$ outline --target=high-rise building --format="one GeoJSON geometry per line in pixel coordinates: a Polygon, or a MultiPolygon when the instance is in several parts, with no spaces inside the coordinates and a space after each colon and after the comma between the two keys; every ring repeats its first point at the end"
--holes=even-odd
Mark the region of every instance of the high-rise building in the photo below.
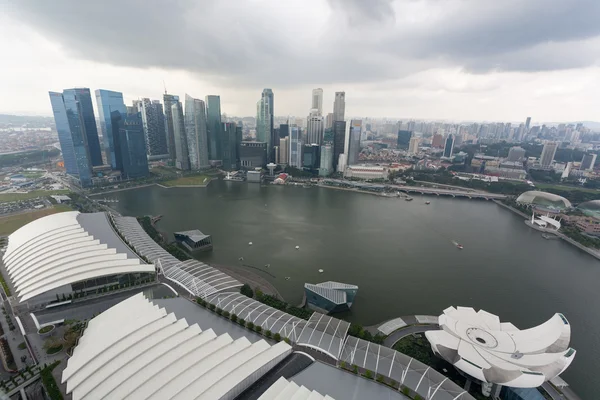
{"type": "Polygon", "coordinates": [[[165,117],[163,111],[163,107],[159,100],[151,100],[148,98],[143,98],[141,101],[141,108],[139,111],[141,112],[146,143],[147,155],[149,160],[156,160],[169,158],[169,153],[167,139],[165,117]]]}
{"type": "Polygon", "coordinates": [[[345,92],[336,92],[335,95],[333,117],[334,124],[337,121],[344,121],[345,111],[345,92]]]}
{"type": "Polygon", "coordinates": [[[507,161],[514,162],[518,162],[523,161],[524,157],[525,159],[526,150],[519,146],[514,146],[509,149],[509,152],[507,157],[507,161]]]}
{"type": "Polygon", "coordinates": [[[530,128],[531,118],[532,117],[527,117],[525,125],[526,132],[528,132],[530,128]]]}
{"type": "Polygon", "coordinates": [[[189,158],[190,168],[194,170],[205,168],[210,166],[208,152],[207,124],[205,104],[203,100],[197,99],[185,94],[185,128],[189,158]]]}
{"type": "Polygon", "coordinates": [[[334,121],[333,132],[334,137],[333,148],[334,148],[333,161],[335,170],[338,171],[338,165],[340,154],[344,153],[345,142],[346,132],[346,121],[334,121]]]}
{"type": "Polygon", "coordinates": [[[437,133],[433,135],[432,142],[432,147],[435,148],[442,148],[444,145],[444,139],[443,135],[437,133]]]}
{"type": "Polygon", "coordinates": [[[223,169],[229,171],[237,169],[238,161],[239,158],[237,150],[238,149],[237,136],[237,128],[236,123],[228,122],[223,124],[222,131],[222,163],[223,169]]]}
{"type": "Polygon", "coordinates": [[[175,157],[175,167],[182,170],[189,170],[190,166],[187,139],[185,127],[185,122],[182,104],[180,101],[175,101],[171,107],[171,113],[174,135],[175,157]]]}
{"type": "Polygon", "coordinates": [[[409,142],[412,135],[412,131],[408,130],[398,130],[397,139],[397,148],[400,149],[404,149],[408,148],[409,142]]]}
{"type": "Polygon", "coordinates": [[[127,112],[128,114],[132,114],[137,112],[141,112],[143,108],[142,100],[133,100],[132,102],[132,106],[126,106],[127,112]]]}
{"type": "Polygon", "coordinates": [[[53,112],[60,145],[63,156],[66,172],[79,180],[81,186],[86,187],[91,185],[92,169],[92,165],[89,152],[87,146],[85,128],[81,114],[81,108],[79,103],[71,91],[68,95],[66,91],[62,93],[54,92],[49,92],[50,99],[53,112]]]}
{"type": "Polygon", "coordinates": [[[321,145],[322,141],[324,129],[324,125],[323,116],[314,109],[308,117],[307,120],[307,144],[316,144],[321,145]]]}
{"type": "Polygon", "coordinates": [[[362,120],[351,120],[348,128],[347,141],[347,147],[344,152],[346,155],[347,165],[354,165],[359,163],[359,156],[361,149],[360,145],[360,141],[362,130],[362,120]]]}
{"type": "Polygon", "coordinates": [[[272,158],[271,155],[273,143],[274,142],[273,137],[274,130],[273,123],[273,93],[271,89],[264,89],[262,93],[261,98],[257,103],[257,118],[256,137],[258,141],[267,143],[267,161],[270,162],[272,158]]]}
{"type": "Polygon", "coordinates": [[[236,163],[237,163],[236,167],[239,168],[240,166],[241,143],[243,139],[243,120],[242,122],[241,120],[237,122],[236,127],[236,157],[237,155],[236,163]]]}
{"type": "Polygon", "coordinates": [[[111,126],[113,126],[113,136],[115,151],[115,157],[118,157],[117,162],[124,176],[131,179],[143,177],[149,175],[148,162],[146,152],[146,146],[142,115],[138,112],[121,114],[118,110],[111,113],[111,126]]]}
{"type": "Polygon", "coordinates": [[[414,136],[410,138],[408,152],[409,154],[414,155],[418,154],[419,150],[419,148],[420,138],[415,136],[414,136]]]}
{"type": "Polygon", "coordinates": [[[544,168],[550,168],[554,160],[554,157],[558,146],[558,142],[548,142],[544,144],[544,146],[540,158],[540,165],[544,168]]]}
{"type": "Polygon", "coordinates": [[[317,144],[307,144],[303,146],[302,152],[303,166],[304,168],[314,170],[319,168],[320,164],[320,146],[317,144]]]}
{"type": "Polygon", "coordinates": [[[221,117],[220,96],[216,95],[209,95],[205,97],[207,120],[207,132],[209,155],[209,160],[221,160],[221,130],[222,126],[221,117]]]}
{"type": "Polygon", "coordinates": [[[333,171],[333,145],[329,144],[326,144],[321,146],[320,157],[319,176],[329,176],[333,171]]]}
{"type": "Polygon", "coordinates": [[[280,139],[279,154],[279,163],[283,165],[287,165],[289,162],[289,152],[290,148],[289,141],[289,137],[285,137],[280,139]]]}
{"type": "Polygon", "coordinates": [[[111,113],[117,111],[123,115],[127,115],[127,110],[124,102],[122,93],[103,89],[99,89],[95,91],[96,102],[98,109],[101,130],[103,139],[106,161],[114,170],[118,169],[115,154],[115,141],[113,137],[113,130],[111,122],[111,113]]]}
{"type": "Polygon", "coordinates": [[[289,123],[285,123],[287,124],[280,124],[279,129],[279,133],[280,139],[283,138],[288,137],[289,135],[289,123]]]}
{"type": "Polygon", "coordinates": [[[302,133],[300,128],[296,125],[291,125],[290,128],[289,143],[290,141],[289,161],[289,165],[296,168],[302,168],[302,138],[301,140],[302,133]]]}
{"type": "Polygon", "coordinates": [[[71,89],[66,89],[62,92],[66,102],[69,101],[76,101],[78,104],[79,114],[82,120],[87,148],[92,166],[98,166],[103,165],[101,149],[95,117],[92,102],[90,90],[87,88],[75,88],[71,89]]]}
{"type": "Polygon", "coordinates": [[[176,153],[175,134],[174,129],[172,112],[172,108],[174,104],[179,103],[179,97],[175,95],[171,95],[166,93],[163,96],[164,108],[165,130],[167,139],[167,143],[169,155],[169,158],[173,164],[176,164],[176,153]]]}
{"type": "Polygon", "coordinates": [[[592,171],[596,162],[597,154],[591,153],[585,153],[582,159],[580,168],[581,170],[592,171]]]}
{"type": "Polygon", "coordinates": [[[312,89],[312,104],[311,109],[317,110],[319,115],[322,115],[323,107],[323,90],[322,88],[312,89]]]}
{"type": "Polygon", "coordinates": [[[325,129],[331,129],[333,126],[334,118],[334,114],[332,113],[328,113],[325,119],[325,129]]]}
{"type": "Polygon", "coordinates": [[[250,169],[259,167],[263,167],[266,165],[267,149],[267,143],[263,142],[256,142],[242,141],[240,145],[240,163],[242,168],[250,169]]]}
{"type": "Polygon", "coordinates": [[[454,136],[453,134],[449,134],[447,138],[445,143],[443,156],[448,158],[452,157],[454,148],[454,136]]]}

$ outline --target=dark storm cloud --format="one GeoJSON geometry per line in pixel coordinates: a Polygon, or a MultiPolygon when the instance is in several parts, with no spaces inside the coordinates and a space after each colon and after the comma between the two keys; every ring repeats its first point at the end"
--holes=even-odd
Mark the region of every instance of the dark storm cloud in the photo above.
{"type": "Polygon", "coordinates": [[[329,19],[319,26],[312,26],[318,18],[311,19],[311,14],[289,12],[282,16],[280,3],[233,1],[186,0],[157,2],[137,0],[105,1],[48,1],[14,0],[9,8],[10,15],[60,44],[70,54],[78,58],[121,66],[174,68],[187,70],[221,85],[289,85],[323,82],[327,83],[373,81],[398,78],[415,71],[436,67],[460,66],[472,71],[507,70],[530,71],[559,69],[586,66],[596,62],[597,46],[588,44],[600,35],[600,0],[400,0],[330,0],[319,4],[307,1],[302,5],[324,15],[329,6],[329,19]],[[410,14],[416,10],[421,14],[414,20],[410,14]],[[315,36],[302,36],[306,33],[317,32],[315,36]]]}

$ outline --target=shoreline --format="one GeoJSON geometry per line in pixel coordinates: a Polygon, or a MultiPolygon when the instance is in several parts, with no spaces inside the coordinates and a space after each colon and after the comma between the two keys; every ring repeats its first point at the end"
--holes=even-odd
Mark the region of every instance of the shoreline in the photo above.
{"type": "Polygon", "coordinates": [[[204,188],[208,186],[212,180],[212,178],[208,183],[199,185],[180,185],[166,186],[159,183],[153,183],[141,185],[139,186],[116,189],[95,193],[91,193],[87,195],[90,197],[97,196],[114,193],[123,191],[139,189],[145,187],[156,186],[160,187],[164,189],[179,188],[204,188]]]}

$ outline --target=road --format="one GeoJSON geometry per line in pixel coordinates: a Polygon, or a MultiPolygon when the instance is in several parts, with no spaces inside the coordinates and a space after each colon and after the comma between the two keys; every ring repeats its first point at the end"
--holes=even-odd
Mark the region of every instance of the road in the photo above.
{"type": "Polygon", "coordinates": [[[384,341],[384,345],[391,348],[401,339],[412,334],[417,333],[422,333],[431,330],[438,330],[440,326],[436,325],[412,325],[407,327],[399,329],[388,336],[384,341]]]}

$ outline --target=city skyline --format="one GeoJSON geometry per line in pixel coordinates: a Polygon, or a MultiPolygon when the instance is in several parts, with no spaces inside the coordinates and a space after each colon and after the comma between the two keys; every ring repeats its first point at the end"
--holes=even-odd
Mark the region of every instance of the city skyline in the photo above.
{"type": "Polygon", "coordinates": [[[0,67],[0,82],[6,94],[0,102],[0,113],[51,115],[45,94],[52,87],[91,87],[124,92],[126,104],[145,97],[160,98],[166,84],[168,91],[182,97],[186,92],[221,95],[223,114],[240,116],[255,115],[256,93],[268,86],[278,95],[275,115],[306,115],[308,93],[318,87],[323,89],[323,115],[330,113],[335,91],[345,91],[352,97],[345,113],[350,116],[476,121],[520,121],[531,114],[533,123],[597,120],[594,104],[600,85],[600,69],[596,57],[600,32],[593,17],[600,8],[594,1],[582,0],[577,8],[562,0],[554,0],[550,7],[539,1],[498,5],[491,2],[467,3],[419,1],[378,1],[367,9],[362,2],[319,1],[305,9],[292,2],[283,6],[275,2],[232,7],[219,4],[201,12],[191,3],[173,7],[140,9],[133,3],[122,3],[123,16],[143,12],[142,24],[115,23],[108,38],[89,30],[89,19],[102,17],[111,7],[99,9],[87,4],[52,5],[9,2],[6,14],[0,17],[0,31],[6,39],[0,47],[14,61],[0,67]],[[230,33],[215,28],[225,17],[239,21],[241,34],[247,37],[243,44],[236,44],[230,33]],[[146,42],[116,40],[117,37],[136,37],[140,31],[148,35],[146,42]],[[272,22],[265,27],[258,27],[252,22],[258,14],[272,22]],[[204,46],[187,46],[193,37],[207,37],[204,46]],[[490,35],[480,35],[483,25],[490,35]],[[225,8],[235,10],[234,15],[225,12],[225,8]],[[264,62],[275,57],[279,62],[264,62]]]}

